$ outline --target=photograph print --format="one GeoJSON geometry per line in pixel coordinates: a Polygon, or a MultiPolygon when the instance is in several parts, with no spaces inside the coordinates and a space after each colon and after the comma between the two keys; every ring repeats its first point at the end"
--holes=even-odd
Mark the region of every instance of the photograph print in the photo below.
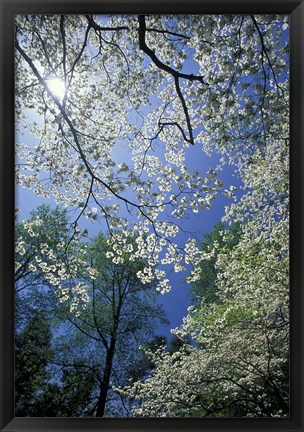
{"type": "Polygon", "coordinates": [[[289,15],[251,14],[126,15],[16,14],[15,19],[15,126],[16,168],[15,251],[15,417],[260,418],[289,417],[289,15]]]}

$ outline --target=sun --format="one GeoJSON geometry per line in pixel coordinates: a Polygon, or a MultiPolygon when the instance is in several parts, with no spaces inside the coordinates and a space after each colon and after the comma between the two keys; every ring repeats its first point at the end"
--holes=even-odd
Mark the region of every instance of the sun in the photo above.
{"type": "Polygon", "coordinates": [[[62,79],[58,78],[53,78],[46,81],[46,82],[49,89],[52,93],[55,96],[60,99],[63,99],[64,95],[66,90],[64,81],[62,79]]]}

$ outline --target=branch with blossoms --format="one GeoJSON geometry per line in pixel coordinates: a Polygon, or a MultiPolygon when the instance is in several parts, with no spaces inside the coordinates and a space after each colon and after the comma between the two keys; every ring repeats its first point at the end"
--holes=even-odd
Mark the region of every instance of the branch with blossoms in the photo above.
{"type": "MultiPolygon", "coordinates": [[[[42,86],[59,110],[63,118],[66,122],[72,134],[76,148],[85,167],[91,178],[91,185],[87,194],[85,206],[78,217],[76,221],[80,218],[88,204],[93,192],[93,186],[95,181],[108,190],[115,197],[125,203],[127,208],[129,206],[137,208],[141,215],[148,219],[154,227],[154,223],[153,221],[144,210],[144,207],[153,208],[162,207],[162,205],[144,205],[138,204],[123,196],[116,192],[113,188],[94,173],[92,168],[85,155],[78,137],[80,130],[76,129],[63,106],[58,99],[48,88],[47,84],[38,71],[33,62],[20,45],[17,38],[15,44],[17,49],[29,65],[42,86]]],[[[62,125],[60,123],[59,127],[63,135],[65,135],[62,125]]],[[[98,204],[102,210],[104,208],[99,204],[98,204]]]]}
{"type": "MultiPolygon", "coordinates": [[[[146,42],[145,36],[146,32],[146,23],[144,14],[138,16],[139,27],[138,31],[139,37],[139,48],[146,53],[157,67],[163,70],[171,75],[174,79],[175,86],[176,92],[181,102],[185,117],[189,135],[189,137],[186,136],[181,126],[176,122],[170,124],[174,124],[180,129],[185,141],[189,143],[194,145],[194,140],[193,129],[191,123],[189,112],[186,102],[180,87],[179,80],[180,78],[186,79],[190,81],[197,81],[204,85],[208,84],[204,81],[204,77],[191,74],[182,73],[172,68],[161,61],[156,55],[154,51],[150,49],[146,42]]],[[[171,123],[166,123],[168,125],[171,123]]]]}

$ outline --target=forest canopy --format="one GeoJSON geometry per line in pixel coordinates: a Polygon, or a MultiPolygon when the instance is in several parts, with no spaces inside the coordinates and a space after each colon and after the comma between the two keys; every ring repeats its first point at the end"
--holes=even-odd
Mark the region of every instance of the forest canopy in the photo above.
{"type": "Polygon", "coordinates": [[[16,416],[262,417],[289,416],[289,30],[288,16],[278,15],[17,15],[15,22],[16,74],[16,181],[18,189],[16,233],[16,416]],[[158,324],[166,319],[158,298],[177,289],[174,274],[183,274],[191,305],[181,324],[172,331],[174,339],[167,341],[156,332],[158,324]],[[33,192],[32,213],[24,217],[22,193],[25,188],[33,192]],[[223,213],[215,219],[217,205],[223,213]],[[32,358],[40,358],[34,366],[32,358]]]}

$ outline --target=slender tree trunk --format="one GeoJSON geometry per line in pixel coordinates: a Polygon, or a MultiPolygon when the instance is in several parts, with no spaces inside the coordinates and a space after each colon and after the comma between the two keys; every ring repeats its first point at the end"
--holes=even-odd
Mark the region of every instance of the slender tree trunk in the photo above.
{"type": "Polygon", "coordinates": [[[106,360],[103,376],[102,382],[99,389],[99,396],[97,406],[96,417],[103,417],[104,415],[110,381],[113,365],[113,361],[115,352],[119,322],[120,313],[122,305],[122,297],[120,297],[118,306],[116,312],[114,315],[113,329],[111,333],[111,336],[109,348],[107,349],[106,360]]]}
{"type": "Polygon", "coordinates": [[[109,387],[110,379],[112,371],[113,360],[114,356],[116,340],[116,338],[111,340],[111,343],[108,351],[107,351],[105,368],[104,371],[102,383],[101,382],[96,415],[96,417],[103,417],[105,409],[107,398],[109,387]]]}

